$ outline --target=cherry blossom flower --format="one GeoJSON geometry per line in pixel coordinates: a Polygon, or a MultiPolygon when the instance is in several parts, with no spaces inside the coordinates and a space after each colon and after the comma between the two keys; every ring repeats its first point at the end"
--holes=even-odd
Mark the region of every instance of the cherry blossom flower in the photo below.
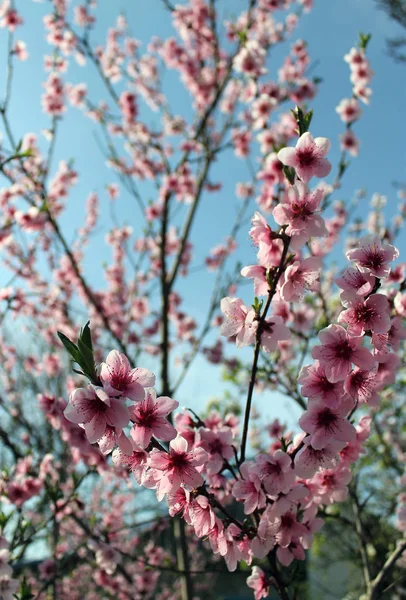
{"type": "Polygon", "coordinates": [[[341,101],[337,107],[336,110],[343,122],[347,124],[352,122],[360,118],[362,111],[356,98],[346,98],[341,100],[341,101]]]}
{"type": "Polygon", "coordinates": [[[278,547],[276,552],[278,560],[283,566],[287,567],[291,564],[294,559],[299,560],[305,560],[306,556],[303,546],[297,538],[292,538],[292,539],[289,545],[285,547],[278,547]]]}
{"type": "Polygon", "coordinates": [[[369,294],[374,287],[376,281],[373,275],[367,272],[362,272],[358,269],[353,267],[348,267],[342,272],[341,276],[335,279],[336,284],[342,289],[341,299],[344,300],[348,297],[351,297],[355,294],[363,297],[369,294]]]}
{"type": "Polygon", "coordinates": [[[170,422],[165,417],[179,406],[178,402],[166,396],[156,398],[155,390],[151,389],[146,392],[145,398],[133,406],[130,411],[130,417],[134,424],[131,429],[130,434],[135,443],[142,448],[146,448],[149,444],[153,435],[159,440],[170,441],[176,437],[176,430],[170,422]]]}
{"type": "Polygon", "coordinates": [[[346,379],[344,385],[345,391],[355,400],[360,403],[367,403],[371,406],[378,406],[379,402],[379,397],[377,393],[376,369],[369,371],[364,371],[360,369],[354,369],[346,379]]]}
{"type": "Polygon", "coordinates": [[[232,489],[233,496],[239,501],[244,501],[244,514],[251,514],[255,510],[264,508],[266,505],[266,497],[261,485],[261,481],[258,475],[249,471],[250,463],[243,463],[240,468],[242,474],[244,478],[235,482],[232,489]]]}
{"type": "Polygon", "coordinates": [[[338,322],[347,324],[349,333],[356,335],[362,335],[366,330],[378,334],[386,333],[391,328],[390,307],[387,297],[382,294],[371,294],[365,302],[360,296],[347,297],[344,303],[348,308],[339,314],[338,322]]]}
{"type": "Polygon", "coordinates": [[[232,430],[228,427],[223,427],[215,431],[202,427],[199,431],[199,439],[197,443],[197,447],[201,447],[208,453],[208,461],[206,465],[206,469],[209,474],[214,474],[220,472],[224,464],[224,460],[231,460],[234,456],[234,451],[232,446],[233,438],[232,430]]]}
{"type": "Polygon", "coordinates": [[[197,468],[202,467],[207,461],[208,457],[206,452],[201,448],[196,448],[190,451],[188,449],[188,443],[182,436],[178,435],[174,440],[171,440],[168,453],[158,450],[154,450],[149,454],[148,463],[151,469],[160,472],[155,474],[159,477],[157,485],[158,493],[158,499],[161,500],[166,493],[173,493],[182,485],[188,488],[197,488],[203,483],[203,479],[197,468]]]}
{"type": "Polygon", "coordinates": [[[312,357],[319,360],[325,371],[328,380],[333,383],[345,379],[352,369],[352,363],[363,369],[367,370],[373,368],[375,361],[369,350],[361,346],[363,340],[362,336],[350,336],[342,326],[333,324],[319,332],[319,338],[322,344],[321,346],[315,346],[312,351],[312,357]]]}
{"type": "Polygon", "coordinates": [[[269,284],[267,280],[266,273],[266,268],[260,265],[252,265],[244,267],[241,271],[241,276],[254,280],[254,294],[258,297],[267,295],[269,288],[269,284]]]}
{"type": "Polygon", "coordinates": [[[284,274],[283,284],[281,285],[280,294],[283,299],[288,302],[296,302],[302,299],[306,289],[316,291],[319,284],[319,279],[322,263],[320,257],[309,257],[302,261],[296,261],[287,267],[284,274]]]}
{"type": "Polygon", "coordinates": [[[325,157],[329,150],[330,146],[329,139],[320,137],[314,138],[308,131],[299,138],[295,148],[284,148],[278,152],[278,158],[284,165],[295,168],[298,177],[306,184],[313,176],[320,177],[325,177],[331,172],[331,164],[325,157]]]}
{"type": "Polygon", "coordinates": [[[346,129],[343,134],[339,135],[340,141],[340,147],[342,151],[349,152],[354,157],[358,156],[360,143],[359,140],[351,129],[346,129]]]}
{"type": "Polygon", "coordinates": [[[129,423],[129,412],[123,400],[115,398],[110,398],[104,389],[89,384],[88,388],[79,388],[74,390],[70,396],[68,404],[64,411],[64,416],[73,423],[79,424],[83,425],[88,439],[90,443],[94,443],[101,439],[105,433],[107,425],[118,429],[122,429],[129,423]]]}
{"type": "Polygon", "coordinates": [[[257,322],[255,319],[255,313],[252,308],[248,309],[240,298],[225,297],[221,301],[221,309],[226,318],[222,323],[220,331],[221,335],[228,337],[236,336],[236,344],[238,348],[253,343],[257,326],[257,322]]]}
{"type": "Polygon", "coordinates": [[[250,472],[258,475],[262,482],[267,493],[271,495],[276,495],[280,493],[288,493],[293,485],[295,478],[292,466],[292,461],[290,456],[281,450],[277,450],[273,455],[269,454],[259,454],[254,465],[249,468],[250,472]]]}
{"type": "Polygon", "coordinates": [[[278,316],[272,316],[265,319],[262,326],[261,339],[261,347],[267,352],[272,352],[278,349],[279,342],[291,339],[291,334],[289,329],[283,322],[282,318],[278,316]]]}
{"type": "Polygon", "coordinates": [[[339,463],[339,458],[338,454],[345,445],[345,442],[340,442],[337,440],[330,440],[329,443],[320,450],[313,448],[309,437],[306,437],[303,441],[303,446],[298,452],[295,458],[295,474],[300,477],[307,479],[313,476],[320,468],[324,469],[335,466],[339,463]]]}
{"type": "Polygon", "coordinates": [[[323,403],[319,401],[315,401],[308,405],[308,408],[299,419],[299,425],[304,431],[310,435],[310,442],[313,448],[320,451],[332,441],[337,440],[340,442],[350,442],[356,439],[356,432],[354,427],[345,417],[348,412],[348,401],[334,409],[327,406],[323,403]]]}
{"type": "Polygon", "coordinates": [[[399,254],[398,250],[394,246],[381,242],[380,238],[376,236],[366,236],[359,241],[358,249],[349,250],[346,254],[348,260],[356,262],[358,269],[362,272],[370,273],[376,277],[382,278],[387,277],[390,273],[390,268],[389,263],[398,258],[399,254]]]}
{"type": "Polygon", "coordinates": [[[339,381],[334,383],[330,382],[327,377],[324,369],[320,362],[316,360],[313,365],[304,366],[299,374],[298,383],[302,385],[301,394],[306,397],[316,400],[320,399],[323,403],[332,408],[336,408],[341,402],[343,394],[343,382],[339,381]]]}
{"type": "Polygon", "coordinates": [[[106,362],[101,364],[100,371],[100,378],[107,393],[111,396],[116,396],[121,395],[134,401],[137,402],[143,399],[145,395],[145,388],[149,388],[155,386],[155,374],[144,368],[138,368],[132,369],[126,356],[116,350],[112,350],[106,358],[106,362]]]}
{"type": "Polygon", "coordinates": [[[317,189],[311,192],[303,182],[297,181],[295,185],[290,187],[280,203],[273,209],[273,215],[276,222],[280,225],[288,225],[285,232],[292,237],[292,246],[295,250],[299,248],[311,237],[322,237],[329,234],[322,217],[316,213],[323,198],[323,193],[321,189],[317,189]]]}
{"type": "Polygon", "coordinates": [[[270,586],[269,581],[262,569],[257,566],[253,566],[251,575],[247,579],[247,586],[254,590],[254,596],[255,600],[260,600],[263,598],[267,598],[269,594],[270,586]]]}

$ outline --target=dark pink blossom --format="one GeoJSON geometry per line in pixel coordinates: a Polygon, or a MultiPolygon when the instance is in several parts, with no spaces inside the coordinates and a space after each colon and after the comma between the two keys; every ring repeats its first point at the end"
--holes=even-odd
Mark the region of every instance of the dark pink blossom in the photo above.
{"type": "Polygon", "coordinates": [[[309,406],[307,411],[303,413],[299,420],[299,425],[304,431],[310,435],[310,442],[313,448],[320,451],[332,441],[347,442],[353,441],[357,435],[354,426],[344,417],[348,412],[348,402],[345,402],[339,406],[333,409],[319,401],[313,401],[309,406]]]}
{"type": "Polygon", "coordinates": [[[312,353],[312,357],[319,360],[325,371],[327,377],[332,383],[345,379],[352,369],[352,363],[363,369],[372,369],[375,363],[374,358],[368,350],[361,346],[363,340],[362,336],[350,336],[342,326],[333,324],[322,330],[319,334],[319,338],[322,344],[313,348],[312,353]]]}
{"type": "Polygon", "coordinates": [[[157,482],[158,499],[161,500],[166,493],[173,493],[182,485],[188,488],[196,488],[203,484],[203,478],[197,468],[201,467],[208,461],[207,453],[201,448],[197,448],[193,450],[189,451],[187,441],[180,434],[170,442],[169,452],[165,452],[157,450],[153,450],[149,455],[148,463],[151,469],[155,471],[157,482]]]}
{"type": "Polygon", "coordinates": [[[153,436],[160,440],[169,441],[176,437],[176,430],[170,422],[166,418],[169,414],[179,406],[178,402],[166,396],[156,398],[155,390],[151,389],[146,392],[145,398],[131,408],[130,412],[130,416],[133,423],[130,434],[136,444],[145,449],[149,444],[153,436]]]}
{"type": "Polygon", "coordinates": [[[360,403],[365,403],[375,407],[379,405],[379,397],[377,393],[376,369],[369,371],[364,371],[360,369],[354,369],[345,380],[344,385],[345,390],[353,400],[355,400],[360,403]]]}
{"type": "Polygon", "coordinates": [[[337,407],[341,402],[343,394],[343,382],[341,381],[333,383],[328,380],[325,371],[320,362],[316,360],[314,364],[309,366],[304,366],[299,374],[298,383],[302,385],[301,394],[305,397],[315,399],[320,399],[323,403],[332,408],[337,407]]]}
{"type": "Polygon", "coordinates": [[[228,427],[223,427],[215,431],[213,431],[207,428],[200,428],[199,433],[199,440],[196,445],[203,448],[207,452],[208,458],[206,465],[206,469],[209,474],[219,473],[222,469],[224,465],[224,461],[232,459],[234,457],[233,442],[233,437],[232,430],[228,427]]]}

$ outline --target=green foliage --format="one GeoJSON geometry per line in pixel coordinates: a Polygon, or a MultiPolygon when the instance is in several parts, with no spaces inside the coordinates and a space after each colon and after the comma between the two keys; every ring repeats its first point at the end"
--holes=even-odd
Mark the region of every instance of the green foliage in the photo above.
{"type": "Polygon", "coordinates": [[[100,381],[96,371],[90,327],[90,322],[87,322],[85,326],[81,329],[78,340],[77,345],[72,342],[66,335],[59,331],[57,333],[59,338],[71,357],[74,363],[78,364],[81,367],[82,371],[73,370],[75,372],[85,376],[90,379],[90,381],[96,385],[100,385],[100,381]]]}

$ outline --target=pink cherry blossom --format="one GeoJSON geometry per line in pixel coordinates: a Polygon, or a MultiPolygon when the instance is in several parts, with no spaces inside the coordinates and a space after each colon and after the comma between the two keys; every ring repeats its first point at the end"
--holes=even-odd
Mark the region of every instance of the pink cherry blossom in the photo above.
{"type": "Polygon", "coordinates": [[[347,324],[349,333],[356,335],[362,335],[366,330],[378,334],[386,333],[391,328],[390,307],[387,297],[382,294],[371,294],[365,302],[360,296],[346,297],[344,303],[347,309],[339,314],[338,322],[347,324]]]}
{"type": "Polygon", "coordinates": [[[360,369],[354,369],[345,380],[344,387],[346,392],[355,400],[360,403],[367,403],[371,406],[378,406],[379,402],[379,397],[377,393],[376,369],[369,371],[364,371],[360,369]]]}
{"type": "Polygon", "coordinates": [[[261,481],[259,477],[256,473],[250,472],[249,467],[249,463],[243,463],[240,468],[242,474],[244,478],[235,482],[232,489],[233,496],[239,501],[244,502],[244,514],[251,514],[255,510],[264,508],[266,505],[266,497],[261,485],[261,481]]]}
{"type": "Polygon", "coordinates": [[[363,297],[370,293],[374,287],[375,283],[375,278],[369,272],[362,272],[358,269],[353,267],[347,267],[342,273],[340,277],[336,278],[335,282],[343,291],[340,298],[344,301],[347,297],[351,297],[355,294],[363,297]]]}
{"type": "Polygon", "coordinates": [[[311,192],[303,182],[297,181],[295,185],[289,188],[279,204],[273,209],[273,216],[276,222],[282,226],[287,224],[286,233],[292,237],[293,248],[298,249],[311,237],[322,237],[328,234],[323,218],[317,212],[323,197],[323,193],[321,189],[317,189],[311,192]]]}
{"type": "Polygon", "coordinates": [[[346,418],[349,406],[347,401],[334,409],[317,400],[308,405],[308,408],[299,419],[299,425],[304,431],[310,435],[310,442],[313,448],[317,450],[321,450],[331,442],[336,440],[340,442],[350,442],[356,439],[356,432],[354,427],[346,418]]]}
{"type": "Polygon", "coordinates": [[[374,358],[368,350],[361,346],[362,342],[362,336],[350,336],[342,326],[333,324],[322,330],[319,334],[319,338],[322,344],[321,346],[315,346],[312,351],[312,357],[319,360],[325,371],[328,380],[334,383],[344,379],[350,372],[352,368],[352,363],[363,369],[372,369],[375,363],[374,358]]]}
{"type": "Polygon", "coordinates": [[[300,449],[295,458],[295,474],[300,477],[307,479],[313,476],[318,470],[336,466],[339,461],[339,453],[345,445],[345,442],[338,442],[337,440],[333,440],[322,449],[318,450],[311,445],[310,438],[306,437],[303,441],[303,447],[300,449]]]}
{"type": "Polygon", "coordinates": [[[89,385],[88,388],[79,388],[74,390],[70,396],[68,404],[64,411],[65,418],[74,423],[83,425],[88,439],[90,443],[94,443],[101,439],[105,433],[107,425],[118,429],[122,429],[129,423],[129,412],[123,400],[109,397],[105,390],[95,386],[89,385]]]}
{"type": "Polygon", "coordinates": [[[262,326],[261,339],[261,347],[267,352],[272,352],[278,349],[279,342],[291,339],[291,334],[289,329],[283,322],[282,318],[278,316],[273,316],[265,319],[265,320],[262,326]]]}
{"type": "Polygon", "coordinates": [[[299,560],[305,560],[306,556],[303,546],[297,538],[292,538],[290,544],[285,547],[277,547],[277,557],[279,561],[283,566],[287,567],[291,564],[294,559],[299,560]]]}
{"type": "Polygon", "coordinates": [[[132,369],[127,357],[116,350],[112,350],[108,355],[105,363],[101,363],[100,374],[100,378],[106,391],[113,396],[121,395],[137,402],[143,399],[145,395],[145,388],[149,388],[155,386],[155,374],[144,368],[138,368],[132,369]]]}
{"type": "Polygon", "coordinates": [[[320,257],[309,257],[301,262],[297,261],[287,267],[285,271],[283,283],[280,290],[280,294],[283,299],[288,302],[296,302],[302,299],[306,289],[314,291],[318,289],[320,272],[322,264],[320,257]]]}
{"type": "Polygon", "coordinates": [[[170,422],[165,417],[179,406],[178,402],[168,397],[164,396],[157,398],[154,390],[150,389],[145,393],[145,398],[131,408],[130,413],[130,417],[134,424],[131,429],[130,434],[136,444],[145,449],[149,444],[153,436],[160,440],[169,441],[176,437],[176,430],[170,422]]]}
{"type": "Polygon", "coordinates": [[[229,460],[234,457],[233,442],[233,437],[232,430],[228,427],[223,427],[215,431],[213,431],[207,428],[200,428],[199,433],[199,440],[197,443],[197,447],[201,447],[207,452],[208,458],[206,465],[206,469],[209,474],[219,473],[223,467],[224,463],[224,460],[229,460]]]}
{"type": "Polygon", "coordinates": [[[262,569],[257,566],[253,566],[251,575],[247,579],[247,586],[254,590],[254,600],[260,600],[268,597],[270,586],[269,581],[262,569]]]}
{"type": "Polygon", "coordinates": [[[337,112],[344,123],[351,123],[356,120],[360,118],[362,111],[356,98],[344,98],[339,104],[336,108],[336,112],[337,112]]]}
{"type": "Polygon", "coordinates": [[[348,251],[346,255],[349,260],[357,263],[358,269],[362,272],[370,273],[376,277],[382,278],[387,277],[390,273],[390,267],[389,263],[398,258],[399,254],[398,250],[390,244],[382,243],[379,237],[375,236],[366,236],[359,241],[358,248],[348,251]]]}
{"type": "Polygon", "coordinates": [[[306,184],[313,176],[320,177],[325,177],[331,172],[331,164],[325,157],[329,150],[330,146],[329,139],[320,137],[314,139],[308,131],[299,138],[295,148],[284,148],[278,152],[278,158],[284,165],[295,168],[298,177],[306,184]]]}
{"type": "Polygon", "coordinates": [[[228,337],[236,336],[236,342],[238,348],[253,343],[257,326],[257,322],[255,319],[255,313],[252,308],[248,309],[240,298],[225,297],[221,301],[221,309],[226,318],[222,323],[220,331],[221,335],[228,337]]]}
{"type": "Polygon", "coordinates": [[[313,365],[304,366],[299,374],[298,383],[302,385],[301,394],[305,397],[311,398],[315,400],[320,399],[323,403],[332,408],[336,408],[341,402],[343,394],[343,382],[339,381],[334,383],[330,382],[327,377],[325,371],[320,362],[316,360],[313,365]]]}
{"type": "Polygon", "coordinates": [[[244,267],[241,271],[241,276],[254,280],[254,294],[258,297],[267,295],[269,289],[269,285],[267,281],[266,272],[266,268],[260,265],[252,265],[244,267]]]}
{"type": "Polygon", "coordinates": [[[203,484],[203,478],[197,468],[202,467],[207,461],[208,457],[206,452],[201,448],[197,448],[193,450],[189,451],[187,441],[179,435],[174,439],[170,441],[169,453],[157,450],[154,450],[149,454],[148,463],[151,469],[155,470],[158,481],[157,485],[158,493],[158,498],[161,500],[166,493],[173,493],[182,485],[188,488],[196,488],[203,484]]]}
{"type": "Polygon", "coordinates": [[[250,467],[249,471],[259,476],[267,493],[271,495],[276,495],[279,493],[288,493],[293,485],[295,478],[292,466],[292,461],[290,456],[281,450],[277,450],[273,455],[269,454],[260,454],[257,458],[255,464],[250,467]]]}
{"type": "Polygon", "coordinates": [[[301,523],[297,521],[297,516],[294,512],[290,511],[285,513],[281,516],[280,523],[278,530],[276,534],[276,541],[280,547],[284,548],[288,547],[291,542],[293,537],[298,538],[307,533],[306,527],[301,523]]]}

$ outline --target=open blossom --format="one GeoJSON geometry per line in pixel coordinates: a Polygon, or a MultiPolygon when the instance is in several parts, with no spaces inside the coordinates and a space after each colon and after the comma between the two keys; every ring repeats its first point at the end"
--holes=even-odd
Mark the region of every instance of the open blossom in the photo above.
{"type": "Polygon", "coordinates": [[[241,271],[241,275],[246,278],[253,279],[254,283],[254,293],[256,297],[267,295],[269,288],[269,284],[266,275],[267,269],[260,265],[252,265],[244,267],[241,271]]]}
{"type": "Polygon", "coordinates": [[[358,156],[360,143],[358,139],[352,130],[353,129],[346,129],[343,134],[339,135],[340,141],[340,147],[342,151],[349,152],[354,157],[358,156]]]}
{"type": "Polygon", "coordinates": [[[307,183],[313,176],[320,177],[325,177],[331,172],[331,164],[325,157],[329,150],[330,146],[330,141],[326,138],[318,137],[314,139],[308,131],[299,138],[295,148],[290,147],[284,148],[278,152],[278,158],[284,165],[295,168],[297,175],[303,182],[307,183]]]}
{"type": "Polygon", "coordinates": [[[257,77],[266,72],[264,66],[266,54],[265,51],[256,40],[249,40],[241,49],[234,59],[234,67],[237,71],[241,72],[250,77],[257,77]]]}
{"type": "Polygon", "coordinates": [[[170,442],[169,452],[154,450],[149,455],[148,463],[151,469],[155,471],[155,477],[157,481],[158,499],[161,500],[166,493],[173,493],[182,485],[189,488],[196,488],[203,484],[203,479],[198,469],[206,463],[208,458],[207,453],[201,448],[196,448],[190,451],[188,449],[188,442],[182,436],[178,435],[175,439],[170,442]]]}
{"type": "Polygon", "coordinates": [[[336,439],[331,439],[328,444],[321,449],[315,449],[311,443],[310,437],[306,437],[303,441],[303,447],[300,449],[295,458],[295,474],[300,477],[307,479],[312,477],[319,469],[323,469],[335,467],[339,461],[338,453],[342,450],[346,443],[343,441],[339,441],[336,439]]]}
{"type": "Polygon", "coordinates": [[[320,451],[332,441],[337,440],[341,442],[350,442],[355,440],[356,436],[356,431],[354,427],[346,418],[348,411],[348,402],[345,402],[341,405],[333,409],[319,401],[315,401],[309,404],[307,411],[299,418],[299,425],[304,431],[310,435],[310,442],[313,448],[320,451]]]}
{"type": "Polygon", "coordinates": [[[328,407],[335,408],[340,404],[343,394],[343,382],[339,381],[334,383],[330,382],[327,377],[324,369],[320,362],[316,360],[313,365],[305,366],[302,368],[297,382],[302,385],[301,394],[305,397],[322,400],[328,407]]]}
{"type": "Polygon", "coordinates": [[[336,113],[337,112],[344,123],[351,123],[356,120],[360,118],[362,111],[356,98],[344,98],[339,104],[336,109],[336,113]]]}
{"type": "Polygon", "coordinates": [[[280,342],[288,340],[292,337],[289,329],[283,322],[282,318],[279,316],[272,316],[267,318],[266,318],[262,325],[261,340],[261,347],[267,352],[272,352],[278,349],[280,342]]]}
{"type": "Polygon", "coordinates": [[[286,233],[292,237],[292,243],[294,248],[299,248],[311,237],[322,237],[328,234],[323,218],[316,213],[323,198],[323,193],[321,189],[317,189],[311,192],[303,182],[297,181],[295,185],[290,187],[280,203],[273,209],[273,216],[276,222],[282,226],[287,224],[286,233]]]}
{"type": "Polygon", "coordinates": [[[309,257],[301,262],[297,261],[287,267],[285,271],[283,283],[280,290],[280,294],[283,299],[288,302],[296,302],[302,299],[306,289],[316,291],[319,284],[319,279],[322,262],[320,257],[309,257]]]}
{"type": "Polygon", "coordinates": [[[255,319],[255,312],[252,308],[248,309],[240,298],[225,297],[221,301],[221,309],[226,318],[222,323],[220,331],[221,335],[228,337],[236,336],[236,344],[238,348],[253,343],[258,322],[255,319]]]}
{"type": "Polygon", "coordinates": [[[391,328],[390,307],[387,297],[382,294],[371,294],[365,302],[360,296],[353,296],[353,298],[348,298],[344,303],[347,309],[341,313],[338,319],[339,323],[346,323],[348,326],[348,332],[357,335],[362,335],[366,330],[378,334],[386,333],[391,328]]]}
{"type": "Polygon", "coordinates": [[[123,400],[116,398],[111,398],[104,389],[89,384],[88,388],[79,388],[74,390],[70,396],[68,404],[64,411],[65,418],[74,423],[83,425],[88,439],[90,443],[94,443],[101,439],[105,432],[108,425],[120,430],[124,428],[129,422],[129,412],[123,400]]]}
{"type": "Polygon", "coordinates": [[[358,248],[350,250],[346,254],[348,260],[356,262],[359,270],[363,272],[369,273],[379,278],[387,277],[390,273],[390,267],[389,263],[398,258],[399,254],[398,249],[389,244],[382,243],[379,237],[375,236],[366,236],[359,241],[358,248]]]}
{"type": "Polygon", "coordinates": [[[290,456],[281,450],[277,450],[273,455],[269,454],[260,454],[257,458],[255,464],[250,467],[250,472],[258,475],[262,482],[267,493],[271,495],[276,495],[280,493],[288,493],[293,485],[295,478],[292,466],[292,461],[290,456]]]}
{"type": "Polygon", "coordinates": [[[250,463],[243,463],[240,469],[244,479],[241,479],[235,482],[232,489],[233,496],[239,501],[244,501],[244,514],[251,514],[255,510],[264,508],[266,505],[266,497],[261,484],[261,478],[255,473],[249,471],[250,463]]]}
{"type": "Polygon", "coordinates": [[[145,398],[131,408],[130,415],[133,425],[130,434],[136,444],[145,449],[149,444],[153,436],[160,440],[169,441],[176,437],[176,430],[170,422],[166,418],[169,414],[179,406],[178,402],[168,397],[156,397],[155,390],[151,389],[146,392],[145,398]]]}
{"type": "Polygon", "coordinates": [[[353,399],[360,403],[367,403],[371,406],[378,406],[379,402],[379,398],[377,391],[376,369],[369,371],[364,371],[360,369],[354,369],[346,379],[344,385],[345,390],[349,395],[353,399]]]}
{"type": "Polygon", "coordinates": [[[0,575],[0,600],[15,600],[15,595],[20,585],[19,581],[15,579],[11,579],[8,575],[0,575]]]}
{"type": "Polygon", "coordinates": [[[126,356],[116,350],[112,350],[108,355],[105,363],[101,363],[100,378],[104,387],[110,396],[116,396],[121,395],[134,401],[139,401],[143,399],[145,395],[145,388],[149,388],[155,386],[155,374],[144,368],[138,368],[132,369],[126,356]]]}
{"type": "Polygon", "coordinates": [[[327,378],[333,383],[344,380],[350,372],[352,368],[352,363],[363,369],[369,369],[373,368],[375,361],[368,349],[361,346],[363,338],[362,336],[350,336],[344,328],[339,325],[333,324],[319,332],[319,338],[322,344],[313,348],[312,353],[312,357],[319,360],[325,371],[327,378]]]}
{"type": "Polygon", "coordinates": [[[364,297],[371,292],[374,287],[375,281],[374,276],[366,272],[362,272],[358,269],[353,267],[347,267],[342,273],[340,277],[336,278],[335,282],[343,291],[340,296],[343,301],[348,297],[352,298],[354,294],[364,297]]]}
{"type": "Polygon", "coordinates": [[[199,440],[196,445],[203,448],[208,453],[208,461],[206,465],[206,469],[209,474],[214,474],[220,472],[224,464],[224,460],[229,460],[234,457],[233,442],[233,437],[232,430],[228,427],[223,427],[216,431],[206,428],[200,428],[199,433],[199,440]]]}
{"type": "Polygon", "coordinates": [[[251,575],[247,579],[247,584],[254,592],[254,596],[255,600],[260,600],[263,598],[267,598],[269,594],[270,584],[268,579],[262,569],[257,566],[253,566],[251,575]]]}

